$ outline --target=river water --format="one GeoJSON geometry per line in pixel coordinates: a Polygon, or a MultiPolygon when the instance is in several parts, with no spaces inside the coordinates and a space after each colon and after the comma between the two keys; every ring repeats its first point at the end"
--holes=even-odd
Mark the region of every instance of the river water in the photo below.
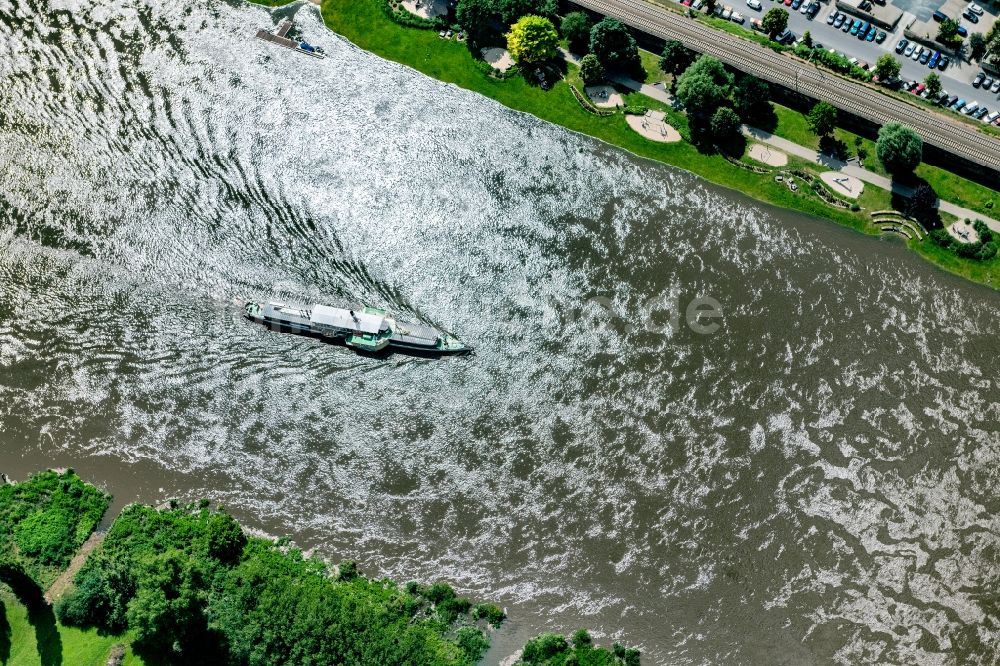
{"type": "Polygon", "coordinates": [[[996,599],[1000,557],[997,294],[939,272],[894,243],[865,238],[829,223],[769,208],[669,167],[649,163],[367,54],[324,30],[313,7],[293,8],[299,27],[330,56],[315,60],[252,39],[255,30],[278,20],[262,8],[223,2],[0,0],[0,469],[18,478],[46,465],[71,466],[127,501],[210,497],[251,526],[399,579],[448,579],[469,596],[499,601],[513,616],[486,660],[495,664],[538,631],[591,627],[601,640],[637,645],[651,664],[990,663],[999,637],[996,599]],[[343,348],[272,332],[241,320],[236,298],[372,304],[448,329],[477,347],[476,355],[456,358],[361,357],[343,348]],[[686,326],[684,312],[698,298],[720,305],[714,334],[686,326]]]}

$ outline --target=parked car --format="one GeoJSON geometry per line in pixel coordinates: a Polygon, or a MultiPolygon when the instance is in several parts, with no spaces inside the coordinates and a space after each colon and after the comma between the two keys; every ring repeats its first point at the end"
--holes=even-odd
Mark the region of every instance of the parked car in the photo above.
{"type": "Polygon", "coordinates": [[[986,116],[983,120],[984,123],[990,124],[994,122],[998,118],[1000,118],[1000,111],[993,111],[986,116]]]}
{"type": "Polygon", "coordinates": [[[941,56],[941,51],[935,51],[928,61],[928,68],[933,69],[936,67],[938,61],[941,56]]]}
{"type": "Polygon", "coordinates": [[[999,78],[995,80],[994,81],[991,87],[991,92],[998,93],[1000,93],[1000,78],[999,78]]]}
{"type": "Polygon", "coordinates": [[[944,105],[946,101],[950,98],[950,94],[946,91],[944,91],[937,97],[936,102],[940,105],[944,105]]]}
{"type": "Polygon", "coordinates": [[[938,22],[942,22],[948,19],[948,16],[939,10],[938,10],[933,13],[932,17],[934,21],[938,22]]]}
{"type": "Polygon", "coordinates": [[[950,63],[950,57],[946,55],[942,55],[937,66],[938,70],[943,71],[947,68],[950,63]]]}
{"type": "Polygon", "coordinates": [[[986,77],[982,71],[977,74],[972,82],[973,87],[979,88],[986,77]]]}
{"type": "Polygon", "coordinates": [[[978,120],[982,120],[989,112],[988,108],[984,106],[979,108],[976,112],[970,115],[978,120]]]}
{"type": "Polygon", "coordinates": [[[879,31],[875,38],[876,43],[880,44],[886,41],[887,37],[887,33],[884,31],[879,31]]]}
{"type": "Polygon", "coordinates": [[[987,76],[982,82],[981,87],[985,90],[989,90],[992,86],[994,82],[991,77],[987,76]]]}
{"type": "Polygon", "coordinates": [[[760,31],[762,32],[764,31],[761,19],[753,18],[750,22],[750,26],[752,30],[760,31]]]}
{"type": "Polygon", "coordinates": [[[791,5],[791,9],[794,10],[798,10],[801,5],[803,0],[793,0],[791,5]]]}
{"type": "Polygon", "coordinates": [[[964,107],[966,103],[964,99],[959,98],[949,107],[956,111],[957,111],[964,107]]]}
{"type": "Polygon", "coordinates": [[[864,0],[857,6],[863,11],[871,11],[873,7],[872,3],[868,0],[864,0]]]}
{"type": "Polygon", "coordinates": [[[810,19],[814,19],[820,10],[820,3],[814,0],[814,1],[810,3],[809,9],[807,15],[810,19]]]}
{"type": "Polygon", "coordinates": [[[982,16],[984,12],[983,8],[974,2],[970,2],[966,7],[966,11],[982,16]]]}
{"type": "Polygon", "coordinates": [[[729,6],[724,6],[722,12],[721,17],[726,20],[730,19],[733,9],[729,6]]]}
{"type": "Polygon", "coordinates": [[[746,0],[746,5],[752,9],[756,11],[762,11],[762,5],[759,0],[746,0]]]}
{"type": "Polygon", "coordinates": [[[840,12],[834,12],[829,14],[826,21],[828,25],[833,25],[836,20],[840,15],[840,12]]]}
{"type": "Polygon", "coordinates": [[[773,38],[775,42],[781,43],[785,43],[792,35],[791,30],[790,32],[787,28],[773,38]]]}
{"type": "Polygon", "coordinates": [[[972,12],[966,11],[961,16],[971,23],[977,24],[979,20],[978,16],[972,12]]]}
{"type": "Polygon", "coordinates": [[[912,90],[913,94],[918,95],[925,91],[925,84],[921,83],[917,83],[919,84],[912,90]]]}
{"type": "Polygon", "coordinates": [[[957,29],[957,34],[964,38],[968,36],[968,32],[966,28],[964,26],[960,25],[959,25],[957,29]]]}
{"type": "Polygon", "coordinates": [[[952,95],[944,102],[942,102],[942,105],[947,108],[951,107],[958,102],[959,99],[957,95],[952,95]]]}
{"type": "Polygon", "coordinates": [[[921,55],[919,59],[919,64],[927,64],[929,60],[931,53],[929,50],[925,50],[921,55]]]}
{"type": "Polygon", "coordinates": [[[744,24],[745,18],[740,12],[733,11],[730,17],[732,21],[740,24],[744,24]]]}
{"type": "Polygon", "coordinates": [[[967,115],[970,115],[977,110],[979,106],[978,102],[973,101],[965,106],[961,111],[967,115]]]}
{"type": "Polygon", "coordinates": [[[849,31],[851,35],[857,35],[861,26],[861,20],[855,20],[852,25],[849,31]]]}
{"type": "Polygon", "coordinates": [[[922,56],[924,51],[924,46],[923,48],[922,46],[917,48],[914,52],[911,57],[914,61],[917,61],[922,56]]]}
{"type": "Polygon", "coordinates": [[[898,54],[902,54],[908,45],[909,43],[907,39],[900,39],[895,48],[895,52],[898,54]]]}
{"type": "Polygon", "coordinates": [[[869,42],[873,42],[878,32],[876,27],[872,26],[868,31],[867,36],[866,34],[865,40],[869,42]]]}
{"type": "Polygon", "coordinates": [[[905,48],[903,53],[904,57],[911,57],[916,49],[917,45],[913,43],[909,43],[905,48]]]}

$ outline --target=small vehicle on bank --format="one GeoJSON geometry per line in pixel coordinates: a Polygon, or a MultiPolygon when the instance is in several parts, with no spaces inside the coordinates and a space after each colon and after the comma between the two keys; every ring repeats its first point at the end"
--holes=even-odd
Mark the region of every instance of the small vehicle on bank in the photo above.
{"type": "Polygon", "coordinates": [[[959,111],[965,106],[966,102],[964,99],[958,98],[954,103],[949,106],[952,110],[959,111]]]}
{"type": "Polygon", "coordinates": [[[947,100],[941,103],[946,108],[950,108],[957,103],[959,99],[957,95],[950,95],[947,100]]]}
{"type": "Polygon", "coordinates": [[[980,107],[980,109],[973,114],[971,114],[974,118],[978,120],[982,120],[989,112],[989,108],[985,107],[980,107]]]}
{"type": "Polygon", "coordinates": [[[979,106],[978,102],[974,101],[965,106],[961,111],[967,115],[970,115],[977,110],[979,106]]]}

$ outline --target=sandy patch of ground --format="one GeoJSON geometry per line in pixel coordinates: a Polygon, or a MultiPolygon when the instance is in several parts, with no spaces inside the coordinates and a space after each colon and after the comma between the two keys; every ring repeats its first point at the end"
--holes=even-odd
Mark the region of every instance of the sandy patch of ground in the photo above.
{"type": "Polygon", "coordinates": [[[842,196],[850,198],[858,198],[863,191],[864,187],[864,183],[858,178],[836,171],[829,171],[820,174],[821,179],[835,192],[842,196]]]}
{"type": "Polygon", "coordinates": [[[494,68],[501,72],[506,72],[515,64],[511,56],[507,50],[497,47],[486,48],[481,51],[484,60],[494,68]]]}
{"type": "Polygon", "coordinates": [[[960,220],[947,227],[949,233],[960,242],[965,243],[975,243],[979,241],[978,234],[972,225],[963,220],[960,220]]]}
{"type": "Polygon", "coordinates": [[[649,111],[643,116],[626,114],[626,121],[633,130],[649,140],[667,143],[678,142],[682,138],[678,131],[665,122],[665,114],[661,111],[649,111]]]}
{"type": "Polygon", "coordinates": [[[624,106],[624,101],[620,94],[615,91],[614,87],[608,85],[587,86],[585,90],[590,100],[598,107],[609,107],[624,106]]]}
{"type": "Polygon", "coordinates": [[[788,158],[786,154],[776,149],[762,144],[756,143],[751,145],[748,151],[748,156],[757,161],[772,166],[779,167],[787,165],[788,158]]]}
{"type": "Polygon", "coordinates": [[[423,18],[432,19],[438,16],[446,16],[448,13],[448,7],[447,0],[402,0],[401,4],[409,12],[415,15],[423,18]]]}

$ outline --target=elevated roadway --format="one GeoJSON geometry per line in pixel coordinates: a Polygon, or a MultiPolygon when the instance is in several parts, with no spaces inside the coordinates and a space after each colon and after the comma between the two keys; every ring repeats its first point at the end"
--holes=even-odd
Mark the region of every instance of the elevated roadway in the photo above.
{"type": "Polygon", "coordinates": [[[838,108],[879,125],[891,122],[900,122],[916,130],[924,141],[981,167],[1000,172],[1000,139],[988,136],[965,124],[939,113],[910,104],[864,85],[819,70],[814,66],[777,53],[759,44],[710,27],[698,21],[640,0],[571,0],[574,4],[600,14],[616,18],[633,28],[662,39],[677,39],[693,50],[708,54],[737,69],[819,100],[826,101],[838,108]]]}

